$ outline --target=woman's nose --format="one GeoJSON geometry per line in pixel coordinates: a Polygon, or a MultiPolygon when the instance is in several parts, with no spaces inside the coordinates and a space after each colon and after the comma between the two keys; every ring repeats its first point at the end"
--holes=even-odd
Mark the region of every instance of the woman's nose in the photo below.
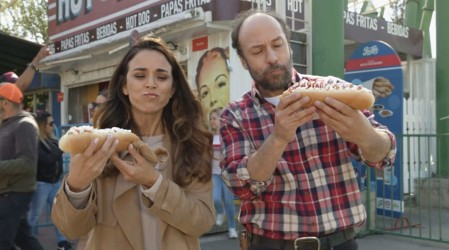
{"type": "Polygon", "coordinates": [[[150,76],[146,79],[145,83],[145,87],[148,88],[155,88],[156,86],[155,78],[152,76],[150,76]]]}

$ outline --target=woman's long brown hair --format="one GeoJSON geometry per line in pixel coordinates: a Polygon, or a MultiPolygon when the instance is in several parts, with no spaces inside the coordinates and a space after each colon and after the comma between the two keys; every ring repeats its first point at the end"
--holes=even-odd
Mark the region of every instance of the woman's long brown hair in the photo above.
{"type": "Polygon", "coordinates": [[[173,181],[182,187],[189,185],[195,180],[202,182],[207,182],[211,180],[212,144],[212,135],[207,129],[202,109],[201,103],[189,86],[185,73],[173,54],[168,48],[162,39],[148,36],[140,39],[140,41],[129,50],[118,65],[114,72],[111,80],[109,84],[109,97],[96,113],[94,117],[94,123],[100,128],[118,127],[130,130],[139,135],[141,131],[138,131],[133,119],[131,111],[131,104],[128,97],[121,92],[126,82],[126,78],[129,62],[140,52],[144,50],[154,50],[162,53],[172,66],[173,86],[175,92],[163,110],[162,118],[166,133],[168,133],[172,146],[171,158],[174,166],[173,173],[173,181]]]}

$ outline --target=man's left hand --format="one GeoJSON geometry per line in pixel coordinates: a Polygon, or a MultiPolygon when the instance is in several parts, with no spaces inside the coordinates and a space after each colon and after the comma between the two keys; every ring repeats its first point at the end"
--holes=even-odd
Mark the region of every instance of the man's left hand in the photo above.
{"type": "Polygon", "coordinates": [[[362,144],[369,143],[369,138],[376,133],[368,120],[361,111],[353,109],[347,105],[328,96],[323,103],[318,101],[314,104],[317,108],[316,112],[317,112],[321,120],[330,128],[340,135],[345,140],[357,144],[362,144]]]}

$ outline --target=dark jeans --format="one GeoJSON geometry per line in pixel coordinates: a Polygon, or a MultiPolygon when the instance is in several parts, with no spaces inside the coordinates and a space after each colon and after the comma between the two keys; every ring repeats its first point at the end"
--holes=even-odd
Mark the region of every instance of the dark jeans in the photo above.
{"type": "MultiPolygon", "coordinates": [[[[325,246],[321,246],[320,250],[358,250],[358,245],[356,240],[354,239],[350,240],[349,240],[340,245],[334,247],[330,249],[325,246]]],[[[248,250],[295,250],[288,247],[287,247],[283,249],[279,249],[271,248],[263,246],[255,245],[251,245],[248,250]]],[[[319,250],[317,249],[308,249],[301,248],[297,250],[319,250]]]]}
{"type": "Polygon", "coordinates": [[[12,192],[8,193],[0,194],[0,250],[7,250],[14,249],[15,244],[23,250],[44,250],[37,238],[32,235],[30,227],[27,220],[27,214],[33,193],[23,193],[12,192]]]}

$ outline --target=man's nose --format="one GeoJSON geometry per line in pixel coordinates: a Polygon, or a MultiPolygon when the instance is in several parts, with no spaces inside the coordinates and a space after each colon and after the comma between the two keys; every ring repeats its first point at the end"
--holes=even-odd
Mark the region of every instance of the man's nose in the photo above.
{"type": "Polygon", "coordinates": [[[271,48],[268,48],[267,50],[266,59],[268,63],[272,64],[276,64],[278,59],[278,56],[275,50],[271,48]]]}

